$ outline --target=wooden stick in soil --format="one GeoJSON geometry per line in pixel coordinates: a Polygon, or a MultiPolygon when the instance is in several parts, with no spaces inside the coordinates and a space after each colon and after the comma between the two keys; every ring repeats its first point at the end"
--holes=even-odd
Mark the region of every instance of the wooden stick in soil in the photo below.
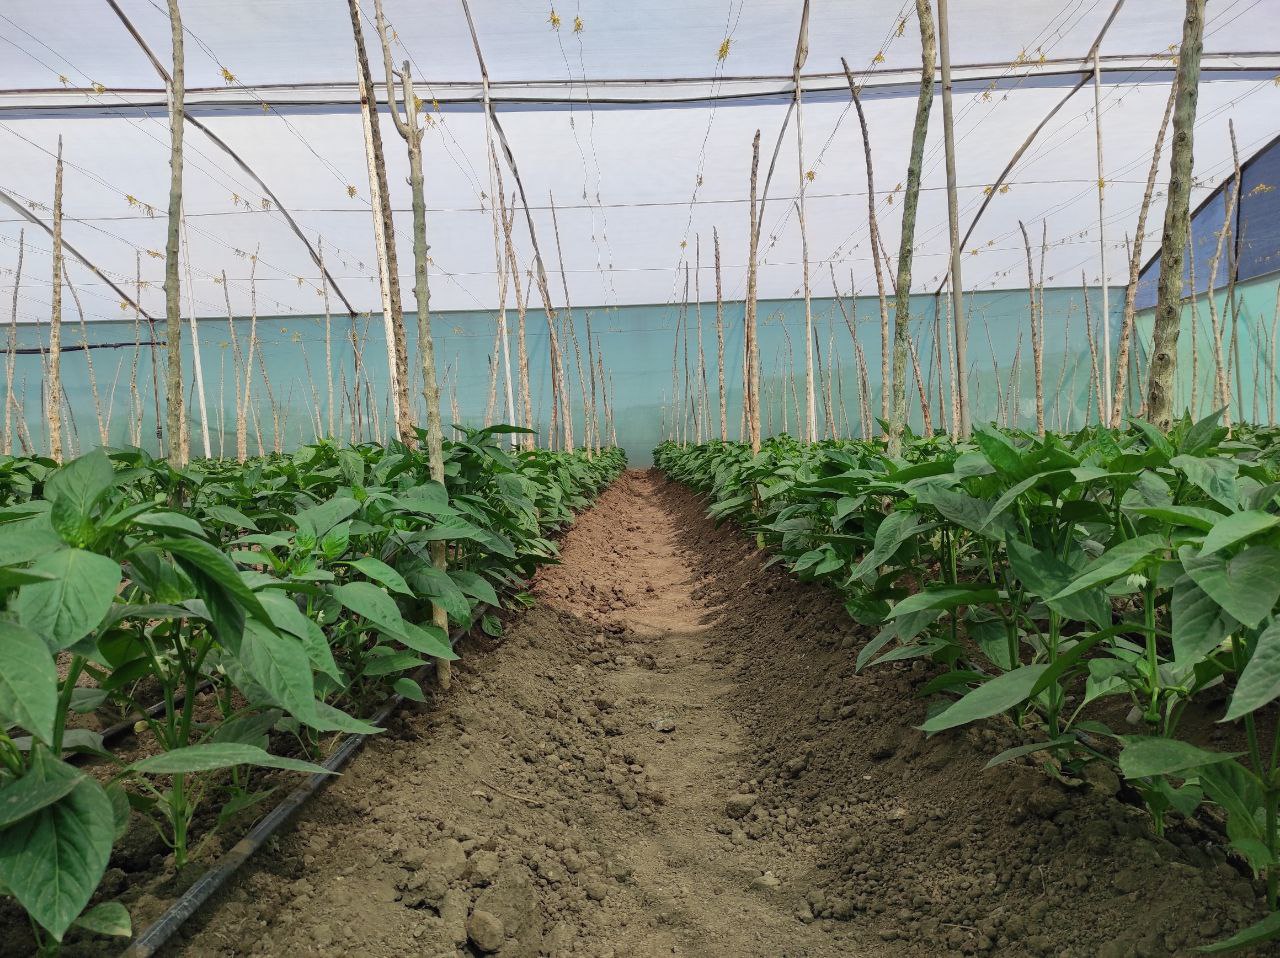
{"type": "Polygon", "coordinates": [[[724,347],[723,298],[720,247],[717,227],[713,229],[713,237],[715,268],[716,296],[716,325],[718,392],[720,427],[720,437],[722,441],[728,441],[727,410],[727,399],[725,389],[725,352],[724,347]]]}
{"type": "Polygon", "coordinates": [[[0,452],[9,455],[14,455],[14,441],[16,437],[12,427],[15,410],[20,420],[23,416],[23,411],[18,405],[14,389],[17,349],[17,319],[23,264],[25,253],[25,229],[20,229],[17,264],[15,269],[11,311],[6,350],[5,371],[5,402],[2,443],[0,447],[0,452]]]}
{"type": "MultiPolygon", "coordinates": [[[[1229,392],[1231,368],[1235,369],[1236,381],[1237,421],[1244,418],[1244,397],[1239,350],[1239,303],[1235,294],[1239,271],[1239,254],[1243,238],[1240,234],[1242,223],[1239,215],[1240,207],[1239,197],[1242,184],[1242,173],[1233,120],[1229,118],[1228,125],[1233,161],[1237,214],[1232,224],[1231,237],[1231,250],[1229,258],[1227,293],[1227,306],[1230,310],[1232,326],[1230,350],[1227,359],[1228,368],[1226,378],[1229,392]]],[[[1229,406],[1229,395],[1225,404],[1229,406]]]]}
{"type": "Polygon", "coordinates": [[[816,343],[813,320],[809,276],[808,248],[805,200],[810,173],[804,164],[803,113],[801,71],[808,54],[809,0],[804,0],[801,23],[793,66],[793,84],[796,121],[796,140],[799,183],[797,208],[801,245],[802,273],[802,287],[805,318],[804,346],[805,350],[805,439],[811,443],[817,441],[817,414],[815,390],[814,347],[816,343]]]}
{"type": "Polygon", "coordinates": [[[911,344],[911,358],[922,414],[922,418],[925,435],[932,436],[934,431],[929,402],[919,361],[918,352],[914,338],[911,344]]]}
{"type": "Polygon", "coordinates": [[[900,454],[902,430],[906,419],[906,392],[905,369],[910,349],[910,296],[916,222],[921,181],[924,149],[933,97],[936,49],[931,0],[915,0],[922,45],[922,70],[904,196],[894,315],[893,394],[890,419],[889,452],[892,457],[900,454]]]}
{"type": "Polygon", "coordinates": [[[335,428],[334,387],[332,348],[331,312],[327,277],[323,265],[323,240],[319,237],[317,244],[320,260],[320,272],[321,292],[324,309],[326,386],[326,404],[328,435],[331,439],[337,436],[335,428]]]}
{"type": "Polygon", "coordinates": [[[1106,424],[1111,421],[1112,415],[1110,386],[1112,381],[1108,265],[1105,226],[1105,190],[1106,186],[1101,115],[1101,75],[1098,45],[1092,51],[1092,78],[1094,97],[1094,126],[1095,130],[1098,212],[1098,239],[1102,305],[1101,327],[1102,349],[1102,367],[1099,381],[1104,393],[1105,405],[1100,408],[1100,422],[1106,424]]]}
{"type": "Polygon", "coordinates": [[[701,310],[700,279],[700,233],[695,238],[694,301],[697,326],[697,368],[699,409],[697,439],[699,444],[709,437],[710,429],[708,422],[709,402],[704,345],[703,322],[701,310]]]}
{"type": "MultiPolygon", "coordinates": [[[[359,0],[348,0],[357,64],[358,87],[361,103],[361,117],[379,276],[385,345],[388,359],[388,385],[392,415],[398,437],[412,448],[417,445],[409,414],[407,348],[400,288],[394,225],[381,131],[377,111],[376,88],[373,81],[363,36],[359,0]]],[[[396,116],[389,50],[384,43],[384,67],[387,73],[388,101],[392,114],[396,116]]]]}
{"type": "Polygon", "coordinates": [[[108,446],[108,422],[104,414],[98,387],[92,352],[88,340],[86,318],[78,292],[64,268],[64,277],[67,287],[70,292],[78,313],[81,338],[88,377],[98,431],[99,442],[102,447],[108,446]]]}
{"type": "Polygon", "coordinates": [[[1043,345],[1040,339],[1040,329],[1037,317],[1036,280],[1029,237],[1024,223],[1019,219],[1019,225],[1024,241],[1028,275],[1028,287],[1030,299],[1029,314],[1033,355],[1035,396],[1036,431],[1039,436],[1045,436],[1044,413],[1043,368],[1043,345]]]}
{"type": "Polygon", "coordinates": [[[841,61],[858,118],[862,138],[867,179],[868,213],[868,224],[881,321],[881,371],[882,379],[880,419],[889,420],[889,392],[886,387],[890,380],[889,312],[882,262],[878,253],[882,243],[878,226],[874,172],[868,126],[859,91],[846,60],[842,56],[841,61]]]}
{"type": "Polygon", "coordinates": [[[63,448],[61,404],[62,389],[61,372],[61,315],[63,276],[63,261],[61,245],[62,233],[62,190],[63,180],[62,139],[59,135],[56,159],[53,202],[52,285],[51,289],[52,305],[49,340],[48,374],[49,394],[48,413],[50,458],[59,463],[63,462],[63,448]]]}
{"type": "Polygon", "coordinates": [[[168,0],[172,54],[172,69],[168,87],[168,98],[170,129],[170,182],[164,282],[166,309],[167,368],[166,391],[166,425],[169,441],[168,455],[171,463],[177,468],[185,467],[188,458],[186,434],[183,428],[183,405],[181,333],[181,292],[179,282],[180,233],[182,208],[183,148],[185,80],[184,61],[184,33],[178,0],[168,0]]]}
{"type": "Polygon", "coordinates": [[[1161,431],[1168,431],[1173,421],[1173,391],[1176,380],[1176,350],[1181,321],[1182,262],[1189,224],[1189,204],[1192,179],[1194,133],[1204,26],[1205,0],[1186,0],[1183,39],[1179,50],[1177,79],[1178,93],[1174,114],[1171,165],[1161,249],[1161,259],[1152,351],[1147,388],[1147,417],[1161,431]]]}
{"type": "MultiPolygon", "coordinates": [[[[397,76],[393,70],[388,36],[380,0],[375,0],[376,23],[382,47],[390,107],[395,127],[405,142],[409,157],[409,179],[412,198],[415,293],[418,321],[418,340],[427,423],[426,440],[430,479],[435,482],[444,483],[443,434],[439,392],[436,376],[435,354],[430,319],[422,140],[423,132],[419,119],[420,102],[415,95],[410,65],[406,60],[399,74],[401,104],[396,103],[395,85],[397,76]]],[[[447,556],[444,542],[432,542],[431,547],[433,565],[442,572],[446,570],[447,556]]],[[[436,659],[436,675],[441,688],[447,690],[452,682],[449,661],[436,659]]],[[[438,603],[432,603],[433,625],[448,631],[447,611],[438,603]]]]}
{"type": "Polygon", "coordinates": [[[1116,376],[1112,395],[1110,425],[1114,428],[1119,427],[1122,418],[1130,352],[1135,334],[1136,300],[1148,214],[1157,178],[1166,133],[1177,98],[1177,78],[1171,84],[1164,112],[1157,132],[1143,197],[1140,207],[1129,257],[1129,274],[1125,294],[1122,323],[1116,360],[1116,376]]]}
{"type": "Polygon", "coordinates": [[[184,212],[181,218],[183,261],[187,289],[188,309],[188,325],[192,339],[192,354],[195,396],[201,417],[202,437],[202,447],[205,459],[212,458],[209,422],[204,382],[201,344],[195,311],[195,295],[190,253],[190,241],[184,212]]]}
{"type": "Polygon", "coordinates": [[[950,248],[950,283],[953,305],[955,364],[954,390],[957,415],[953,419],[955,430],[961,438],[967,438],[971,431],[967,381],[967,320],[964,309],[957,190],[949,32],[948,0],[938,0],[938,43],[940,55],[944,138],[950,248]]]}
{"type": "Polygon", "coordinates": [[[1239,181],[1234,179],[1224,209],[1222,226],[1216,235],[1216,246],[1210,265],[1206,299],[1209,307],[1214,367],[1214,402],[1216,406],[1224,408],[1224,423],[1230,427],[1231,421],[1229,386],[1224,347],[1225,317],[1219,314],[1216,296],[1218,272],[1227,237],[1233,232],[1232,227],[1239,198],[1239,181]]]}
{"type": "MultiPolygon", "coordinates": [[[[1105,386],[1099,366],[1098,357],[1099,351],[1089,302],[1087,281],[1082,270],[1082,289],[1084,296],[1085,330],[1090,354],[1091,374],[1091,386],[1098,405],[1099,413],[1099,421],[1104,424],[1107,422],[1103,395],[1105,386]]],[[[1086,415],[1086,425],[1089,420],[1086,415]]]]}
{"type": "MultiPolygon", "coordinates": [[[[492,137],[493,124],[492,119],[493,112],[488,75],[486,71],[482,75],[482,98],[486,121],[485,126],[486,152],[488,163],[490,204],[493,229],[495,264],[498,276],[499,306],[497,319],[505,386],[506,416],[508,423],[516,425],[516,417],[506,319],[506,293],[508,273],[504,259],[504,246],[501,236],[506,219],[505,204],[498,204],[500,174],[492,137]]],[[[511,441],[512,447],[519,447],[519,434],[512,434],[511,441]]]]}
{"type": "Polygon", "coordinates": [[[757,260],[762,210],[757,207],[757,182],[760,148],[760,132],[757,128],[754,136],[750,179],[749,248],[748,252],[746,302],[744,308],[744,351],[746,374],[744,378],[744,414],[746,418],[750,444],[753,454],[758,454],[761,447],[759,403],[759,353],[757,343],[757,260]]]}
{"type": "MultiPolygon", "coordinates": [[[[561,319],[573,346],[584,411],[584,441],[588,448],[587,458],[590,459],[589,413],[585,379],[582,366],[581,353],[577,337],[567,283],[567,274],[563,258],[556,208],[553,195],[549,192],[549,201],[565,306],[565,317],[561,319]]],[[[575,448],[573,440],[573,416],[571,403],[566,382],[564,401],[564,423],[566,431],[566,447],[571,450],[575,448]]]]}

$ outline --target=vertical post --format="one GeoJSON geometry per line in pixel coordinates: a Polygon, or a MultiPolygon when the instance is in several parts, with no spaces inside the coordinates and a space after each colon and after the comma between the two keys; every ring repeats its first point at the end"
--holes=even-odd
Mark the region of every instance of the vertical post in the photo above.
{"type": "Polygon", "coordinates": [[[1102,423],[1110,423],[1112,418],[1111,373],[1111,346],[1109,300],[1109,285],[1107,267],[1105,226],[1105,180],[1100,102],[1100,66],[1098,45],[1093,50],[1093,84],[1095,108],[1095,128],[1097,171],[1098,217],[1101,293],[1102,382],[1104,407],[1102,411],[1102,423]]]}
{"type": "Polygon", "coordinates": [[[193,355],[193,368],[196,393],[201,419],[204,458],[212,458],[209,424],[204,382],[199,334],[195,312],[195,299],[192,273],[189,235],[184,212],[182,218],[183,247],[185,252],[184,263],[186,278],[188,305],[188,323],[192,337],[193,355]]]}
{"type": "Polygon", "coordinates": [[[720,250],[718,229],[713,228],[716,290],[716,325],[717,347],[718,391],[720,421],[720,437],[723,442],[728,440],[727,413],[727,404],[725,392],[723,307],[720,250]]]}
{"type": "Polygon", "coordinates": [[[62,198],[63,178],[62,139],[59,135],[55,170],[53,210],[52,261],[52,304],[49,343],[48,382],[48,394],[49,456],[57,463],[63,462],[62,427],[61,335],[61,318],[63,274],[62,233],[62,198]]]}
{"type": "Polygon", "coordinates": [[[948,212],[951,251],[950,266],[950,282],[952,291],[955,346],[955,390],[958,409],[958,420],[955,425],[960,438],[967,438],[971,431],[967,376],[967,319],[964,306],[959,231],[956,164],[954,137],[951,67],[949,44],[948,0],[938,0],[938,41],[941,65],[943,125],[946,168],[948,212]]]}
{"type": "Polygon", "coordinates": [[[760,223],[760,211],[757,206],[757,183],[760,149],[760,131],[756,130],[754,139],[750,181],[750,224],[746,300],[744,310],[744,354],[746,374],[744,378],[744,414],[746,418],[752,452],[758,455],[761,445],[759,407],[759,353],[756,341],[757,325],[757,263],[760,223]]]}
{"type": "Polygon", "coordinates": [[[1147,393],[1147,416],[1154,426],[1167,431],[1172,424],[1177,342],[1180,333],[1183,254],[1189,228],[1189,210],[1192,179],[1194,133],[1204,26],[1205,0],[1187,0],[1182,44],[1179,50],[1177,83],[1178,91],[1174,117],[1170,175],[1161,250],[1161,265],[1147,393]]]}
{"type": "Polygon", "coordinates": [[[183,415],[182,360],[181,349],[181,293],[179,283],[180,230],[182,202],[184,102],[185,95],[183,29],[178,0],[167,0],[170,19],[173,66],[168,91],[170,126],[170,186],[167,235],[165,255],[165,281],[167,358],[166,413],[170,462],[178,469],[187,463],[187,446],[183,415]]]}

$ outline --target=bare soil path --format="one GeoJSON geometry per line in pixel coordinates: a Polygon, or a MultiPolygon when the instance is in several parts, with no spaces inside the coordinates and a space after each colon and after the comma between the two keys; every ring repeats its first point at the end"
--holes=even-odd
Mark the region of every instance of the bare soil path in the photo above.
{"type": "Polygon", "coordinates": [[[695,497],[652,472],[626,474],[566,535],[562,564],[544,569],[532,591],[537,603],[511,621],[503,640],[470,640],[451,691],[398,719],[221,898],[172,953],[198,958],[255,955],[425,956],[647,958],[662,955],[800,958],[989,954],[1067,957],[1189,954],[1188,946],[1248,919],[1254,900],[1242,875],[1195,835],[1153,840],[1136,810],[1112,798],[1120,785],[1106,778],[1068,791],[1028,768],[982,774],[983,762],[1007,743],[992,729],[926,740],[912,729],[923,712],[912,692],[928,676],[922,663],[855,674],[851,658],[869,633],[852,624],[834,597],[773,570],[737,530],[712,528],[695,497]]]}

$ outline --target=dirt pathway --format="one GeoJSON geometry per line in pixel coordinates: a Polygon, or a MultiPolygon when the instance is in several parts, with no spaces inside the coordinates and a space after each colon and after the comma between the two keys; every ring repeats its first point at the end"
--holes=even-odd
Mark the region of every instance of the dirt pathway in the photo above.
{"type": "Polygon", "coordinates": [[[504,639],[471,641],[450,694],[400,717],[229,890],[176,952],[194,958],[247,955],[456,956],[636,958],[663,955],[799,958],[997,954],[1067,957],[1180,954],[1209,927],[1227,929],[1248,916],[1239,873],[1193,839],[1153,840],[1137,812],[1112,798],[1119,784],[1105,778],[1070,793],[1029,769],[982,774],[982,763],[1009,742],[990,729],[926,740],[911,728],[923,711],[912,693],[928,676],[922,662],[855,674],[851,651],[869,635],[851,622],[833,596],[768,567],[739,531],[712,528],[693,495],[650,472],[626,474],[567,534],[562,564],[544,569],[534,587],[535,606],[514,618],[504,639]]]}

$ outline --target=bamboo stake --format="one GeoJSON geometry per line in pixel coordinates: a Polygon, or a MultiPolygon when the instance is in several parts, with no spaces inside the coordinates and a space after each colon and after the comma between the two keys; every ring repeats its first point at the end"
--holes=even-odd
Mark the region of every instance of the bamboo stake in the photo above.
{"type": "MultiPolygon", "coordinates": [[[[426,440],[430,476],[433,482],[444,483],[443,434],[434,347],[430,318],[422,143],[423,130],[419,123],[419,101],[415,94],[409,62],[405,60],[400,73],[401,105],[396,104],[395,85],[396,75],[392,69],[389,42],[380,0],[375,0],[376,22],[383,52],[389,103],[395,126],[407,146],[410,169],[410,185],[412,197],[415,294],[418,322],[418,340],[427,423],[426,440]]],[[[447,569],[447,555],[444,542],[433,542],[430,547],[434,566],[443,573],[447,569]]],[[[436,659],[436,678],[442,689],[447,690],[452,682],[449,661],[436,659]]],[[[439,603],[432,603],[433,625],[448,631],[447,613],[439,603]]]]}
{"type": "Polygon", "coordinates": [[[1192,178],[1194,130],[1203,39],[1205,0],[1187,0],[1182,44],[1179,51],[1177,80],[1178,92],[1174,116],[1170,174],[1161,251],[1161,264],[1152,353],[1147,390],[1147,416],[1157,428],[1166,431],[1171,427],[1173,416],[1173,390],[1176,379],[1176,348],[1181,323],[1182,260],[1189,222],[1188,215],[1192,178]]]}
{"type": "Polygon", "coordinates": [[[193,277],[191,267],[190,244],[185,212],[181,214],[182,244],[188,303],[188,325],[191,333],[194,382],[195,392],[201,419],[204,458],[212,458],[208,412],[205,393],[201,346],[195,311],[195,298],[193,277]]]}
{"type": "Polygon", "coordinates": [[[1100,45],[1094,47],[1092,76],[1094,97],[1094,117],[1097,170],[1099,253],[1102,305],[1101,325],[1102,329],[1102,365],[1101,376],[1104,404],[1100,409],[1102,424],[1110,423],[1112,416],[1110,385],[1112,381],[1111,366],[1109,291],[1109,280],[1107,266],[1105,223],[1105,190],[1106,186],[1103,151],[1103,139],[1101,119],[1100,45]]]}
{"type": "Polygon", "coordinates": [[[187,441],[184,428],[181,335],[181,292],[179,280],[180,233],[182,211],[183,141],[185,83],[184,72],[184,34],[178,0],[168,0],[172,54],[172,70],[168,85],[170,132],[170,183],[165,265],[166,336],[167,344],[166,418],[169,460],[178,468],[185,467],[188,458],[187,441]]]}
{"type": "Polygon", "coordinates": [[[913,338],[911,345],[911,358],[922,414],[922,418],[925,435],[932,436],[934,431],[929,401],[927,395],[919,361],[918,351],[913,338]]]}
{"type": "Polygon", "coordinates": [[[922,173],[923,155],[934,89],[935,37],[930,0],[915,0],[922,47],[922,71],[904,197],[894,319],[893,396],[889,435],[889,454],[899,456],[901,449],[901,434],[906,418],[906,393],[905,368],[910,347],[910,294],[916,220],[922,173]]]}
{"type": "Polygon", "coordinates": [[[697,365],[699,410],[697,432],[697,439],[699,444],[709,437],[710,430],[708,422],[709,402],[704,345],[703,323],[701,309],[700,280],[700,234],[695,236],[694,303],[697,326],[697,365]]]}
{"type": "MultiPolygon", "coordinates": [[[[1109,420],[1104,402],[1105,382],[1099,367],[1098,358],[1099,351],[1094,331],[1094,327],[1089,303],[1087,281],[1082,270],[1082,290],[1084,294],[1085,326],[1086,336],[1089,348],[1091,369],[1091,386],[1098,405],[1100,423],[1106,424],[1109,420]]],[[[1089,423],[1087,414],[1084,422],[1089,423]]]]}
{"type": "Polygon", "coordinates": [[[1125,293],[1124,309],[1116,362],[1116,379],[1112,396],[1110,425],[1114,428],[1119,427],[1121,421],[1129,358],[1135,331],[1137,286],[1142,263],[1142,255],[1149,209],[1153,196],[1166,133],[1177,98],[1177,78],[1171,84],[1162,119],[1158,128],[1129,258],[1129,275],[1125,293]]]}
{"type": "Polygon", "coordinates": [[[718,397],[720,420],[720,437],[722,441],[728,441],[727,400],[725,389],[725,352],[724,348],[723,301],[720,248],[717,228],[713,228],[716,292],[716,328],[717,352],[718,397]]]}
{"type": "Polygon", "coordinates": [[[20,229],[17,264],[14,273],[14,284],[6,353],[5,402],[2,452],[9,455],[14,455],[14,441],[17,437],[13,429],[13,415],[16,410],[20,421],[24,418],[23,411],[17,402],[14,389],[14,378],[16,366],[18,301],[20,292],[23,264],[25,253],[25,229],[20,229]]]}
{"type": "Polygon", "coordinates": [[[846,60],[842,56],[841,60],[859,122],[864,150],[868,189],[868,222],[872,255],[880,313],[881,329],[881,369],[882,381],[880,418],[887,421],[889,417],[889,395],[888,384],[890,380],[889,311],[881,259],[878,251],[882,245],[876,210],[876,196],[873,164],[868,125],[858,90],[846,60]]]}
{"type": "Polygon", "coordinates": [[[757,344],[757,283],[759,234],[763,209],[757,207],[757,181],[760,146],[760,132],[758,128],[754,137],[750,181],[749,241],[746,300],[744,308],[744,402],[743,409],[753,455],[759,453],[761,447],[759,397],[759,352],[757,344]]]}
{"type": "MultiPolygon", "coordinates": [[[[251,396],[253,360],[257,342],[256,274],[258,257],[256,249],[251,259],[250,286],[251,311],[249,340],[245,360],[244,373],[243,416],[252,412],[257,430],[257,405],[251,405],[251,396]]],[[[247,448],[242,448],[240,438],[237,442],[237,459],[243,462],[247,457],[247,448]]],[[[262,455],[260,431],[258,435],[259,454],[262,455]]]]}
{"type": "MultiPolygon", "coordinates": [[[[507,422],[516,424],[516,418],[507,330],[506,309],[507,270],[504,260],[504,247],[500,235],[500,226],[505,226],[505,208],[497,205],[500,176],[492,135],[493,125],[493,114],[489,78],[486,70],[482,75],[482,101],[486,120],[485,127],[486,152],[488,163],[490,201],[499,296],[498,326],[504,378],[507,422]]],[[[513,447],[518,446],[519,435],[513,434],[510,441],[513,447]]],[[[509,228],[504,231],[509,235],[509,228]]]]}
{"type": "Polygon", "coordinates": [[[809,0],[805,0],[802,11],[802,19],[793,66],[793,81],[796,122],[796,139],[799,186],[797,205],[802,257],[802,285],[805,316],[805,394],[806,398],[805,439],[811,443],[817,440],[817,418],[814,365],[814,333],[809,275],[808,246],[805,201],[809,176],[804,164],[802,87],[800,72],[808,56],[809,0]]]}
{"type": "Polygon", "coordinates": [[[61,244],[62,236],[62,204],[63,182],[62,141],[59,135],[55,171],[53,206],[52,281],[52,306],[49,341],[48,374],[49,401],[48,405],[49,445],[50,458],[59,463],[63,462],[63,448],[61,404],[62,389],[61,368],[61,347],[63,260],[61,244]]]}
{"type": "Polygon", "coordinates": [[[318,237],[317,246],[320,262],[321,293],[324,307],[326,386],[326,401],[328,436],[334,439],[338,434],[335,430],[334,388],[332,348],[331,312],[327,277],[323,265],[323,239],[318,237]]]}
{"type": "MultiPolygon", "coordinates": [[[[1036,281],[1029,236],[1024,223],[1019,219],[1019,226],[1023,236],[1027,263],[1029,293],[1030,297],[1030,321],[1034,370],[1036,429],[1039,436],[1045,436],[1044,413],[1043,369],[1043,346],[1039,324],[1037,318],[1036,281]]],[[[1086,311],[1088,306],[1086,297],[1086,311]]]]}
{"type": "Polygon", "coordinates": [[[78,313],[82,345],[98,431],[100,446],[108,446],[108,421],[104,416],[98,388],[94,362],[88,340],[86,318],[77,289],[71,281],[69,273],[64,271],[64,278],[78,313]]]}
{"type": "MultiPolygon", "coordinates": [[[[549,192],[549,200],[565,306],[565,316],[562,320],[574,348],[576,365],[584,410],[584,429],[586,446],[590,446],[589,426],[586,424],[589,417],[585,379],[583,373],[580,348],[577,340],[574,321],[567,283],[567,274],[563,258],[556,208],[553,195],[549,192]]],[[[564,383],[564,422],[567,448],[571,450],[575,448],[573,437],[573,416],[567,383],[564,383]]]]}
{"type": "MultiPolygon", "coordinates": [[[[363,36],[359,0],[348,0],[357,61],[362,123],[381,290],[392,415],[398,437],[412,448],[417,445],[409,411],[407,345],[400,288],[394,225],[381,131],[377,116],[376,93],[363,36]]],[[[385,38],[380,1],[375,0],[375,19],[380,33],[386,77],[388,105],[400,131],[402,126],[395,104],[395,89],[389,46],[385,38]]]]}
{"type": "Polygon", "coordinates": [[[962,271],[961,267],[962,255],[959,239],[959,222],[952,94],[951,62],[950,58],[948,0],[938,0],[938,42],[941,65],[943,120],[948,209],[948,221],[951,250],[950,263],[950,281],[953,302],[955,366],[956,374],[953,379],[957,416],[953,417],[955,430],[961,438],[967,438],[971,431],[967,378],[967,320],[964,309],[962,271]]]}
{"type": "MultiPolygon", "coordinates": [[[[1228,394],[1230,390],[1230,375],[1233,365],[1235,370],[1238,420],[1244,419],[1244,400],[1239,351],[1239,303],[1235,295],[1239,269],[1239,255],[1242,239],[1240,235],[1239,198],[1242,185],[1242,174],[1233,120],[1229,118],[1228,123],[1229,135],[1232,151],[1237,212],[1235,217],[1229,261],[1227,292],[1227,303],[1231,313],[1232,326],[1230,351],[1227,359],[1228,367],[1226,375],[1228,394]]],[[[1225,405],[1229,405],[1229,396],[1225,405]]]]}

